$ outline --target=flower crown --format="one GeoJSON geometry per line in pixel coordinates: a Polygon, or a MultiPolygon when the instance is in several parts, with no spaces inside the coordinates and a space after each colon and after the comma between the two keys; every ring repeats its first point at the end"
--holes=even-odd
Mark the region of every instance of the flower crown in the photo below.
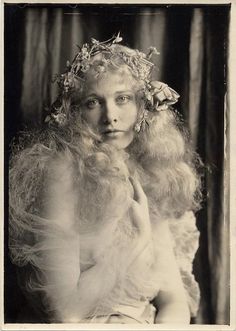
{"type": "Polygon", "coordinates": [[[59,125],[65,124],[69,110],[70,104],[69,100],[72,93],[83,85],[85,78],[86,72],[92,68],[95,73],[95,77],[97,78],[106,71],[107,66],[112,62],[114,55],[120,57],[122,63],[126,64],[135,78],[143,82],[143,98],[145,102],[145,110],[138,124],[136,125],[135,130],[139,132],[142,126],[146,124],[147,111],[158,112],[167,109],[178,101],[179,94],[162,82],[155,81],[151,81],[151,73],[154,65],[150,60],[153,54],[159,54],[155,47],[150,47],[147,54],[136,50],[125,51],[122,47],[118,49],[114,47],[122,41],[122,38],[118,32],[118,35],[113,37],[108,40],[101,42],[91,37],[91,42],[83,44],[82,47],[78,46],[79,51],[75,56],[72,62],[67,61],[67,68],[65,72],[56,76],[54,80],[58,83],[60,92],[58,97],[51,107],[50,113],[44,121],[50,124],[55,123],[59,125]],[[101,60],[96,60],[100,54],[102,54],[101,60]]]}

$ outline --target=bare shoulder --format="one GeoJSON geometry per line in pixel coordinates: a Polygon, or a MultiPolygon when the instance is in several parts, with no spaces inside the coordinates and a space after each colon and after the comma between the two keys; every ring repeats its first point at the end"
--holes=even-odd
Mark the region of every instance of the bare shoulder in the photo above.
{"type": "Polygon", "coordinates": [[[65,229],[69,229],[73,226],[74,218],[74,210],[76,202],[76,198],[74,180],[72,162],[70,158],[64,153],[58,153],[52,157],[48,165],[47,178],[47,186],[45,200],[45,211],[48,217],[56,223],[61,227],[65,229]]]}
{"type": "Polygon", "coordinates": [[[54,153],[50,159],[48,164],[51,169],[58,170],[58,171],[67,169],[67,168],[72,166],[72,159],[73,161],[72,155],[70,152],[64,151],[60,151],[58,152],[54,152],[54,153]]]}
{"type": "Polygon", "coordinates": [[[68,152],[62,151],[63,152],[54,153],[50,159],[48,163],[48,179],[51,180],[59,180],[57,181],[69,180],[69,178],[72,178],[73,168],[73,162],[72,157],[68,152]]]}
{"type": "Polygon", "coordinates": [[[61,210],[61,207],[65,208],[65,206],[71,209],[71,205],[75,198],[75,187],[74,174],[73,170],[74,168],[72,159],[70,155],[68,155],[64,152],[60,152],[53,155],[48,163],[47,176],[46,180],[47,186],[47,196],[48,202],[52,205],[58,204],[57,205],[58,210],[61,210]]]}

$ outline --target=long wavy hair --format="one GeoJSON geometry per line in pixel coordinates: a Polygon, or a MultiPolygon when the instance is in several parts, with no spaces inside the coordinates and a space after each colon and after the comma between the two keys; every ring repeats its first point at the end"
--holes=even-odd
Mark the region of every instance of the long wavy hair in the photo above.
{"type": "MultiPolygon", "coordinates": [[[[197,154],[191,148],[189,134],[177,112],[170,108],[160,112],[148,112],[146,119],[148,123],[140,132],[135,132],[133,140],[126,150],[120,151],[110,144],[104,143],[101,136],[90,127],[84,118],[80,105],[86,85],[86,79],[99,79],[95,74],[97,69],[92,66],[85,76],[83,81],[70,96],[61,94],[58,102],[67,115],[67,121],[61,126],[53,123],[45,124],[39,131],[22,133],[16,143],[12,143],[12,153],[10,161],[9,182],[9,248],[13,263],[21,267],[21,283],[33,307],[42,312],[45,321],[55,321],[52,312],[55,306],[51,304],[53,297],[57,298],[52,285],[47,282],[47,267],[44,257],[47,251],[56,248],[50,246],[52,237],[57,239],[61,248],[68,244],[61,228],[49,220],[45,212],[48,201],[48,187],[52,181],[62,182],[62,190],[64,185],[63,178],[69,176],[73,181],[72,190],[77,199],[74,225],[79,234],[94,233],[98,242],[96,249],[96,256],[106,256],[107,270],[114,270],[113,277],[107,276],[105,289],[114,288],[116,274],[125,277],[127,254],[131,240],[136,234],[129,216],[129,209],[134,193],[129,177],[138,177],[148,198],[151,221],[155,223],[159,219],[178,218],[187,211],[199,209],[201,200],[201,178],[199,174],[201,162],[197,154]],[[114,224],[117,231],[108,231],[108,235],[98,232],[114,224]],[[38,293],[44,294],[39,301],[38,293]]],[[[114,46],[113,56],[107,65],[102,77],[114,72],[119,73],[122,79],[128,80],[135,92],[138,111],[137,122],[142,117],[146,104],[142,93],[143,83],[119,55],[118,51],[131,54],[135,51],[123,46],[114,46]]],[[[152,297],[154,286],[144,283],[142,276],[138,285],[130,295],[138,295],[139,291],[152,297]]],[[[124,299],[125,294],[120,290],[106,297],[105,292],[101,294],[109,308],[119,295],[124,299]]],[[[102,65],[103,53],[94,60],[94,66],[102,65]]],[[[80,256],[80,267],[89,263],[80,256]]],[[[56,301],[56,305],[60,306],[63,302],[56,301]]],[[[70,261],[64,260],[65,267],[70,261]]],[[[136,273],[132,278],[139,277],[136,273]]],[[[156,285],[156,275],[153,280],[156,285]]],[[[86,309],[86,297],[84,303],[86,309]]]]}
{"type": "MultiPolygon", "coordinates": [[[[146,118],[147,124],[140,132],[136,132],[134,139],[127,149],[131,162],[132,166],[136,171],[143,185],[145,191],[152,203],[149,205],[154,206],[155,214],[162,218],[177,217],[181,216],[186,211],[191,210],[195,211],[200,208],[201,196],[201,180],[200,171],[202,164],[200,158],[193,150],[191,144],[191,137],[181,117],[175,109],[170,106],[168,110],[156,112],[147,112],[146,118]]],[[[121,79],[128,81],[130,85],[136,92],[136,100],[138,108],[138,121],[142,118],[146,104],[143,94],[144,81],[140,79],[130,66],[126,64],[119,53],[131,55],[137,51],[121,45],[113,45],[113,55],[108,63],[105,71],[97,78],[106,76],[113,72],[120,74],[121,79]]],[[[94,65],[86,76],[88,80],[95,80],[96,67],[103,64],[104,55],[100,53],[97,57],[94,57],[94,65]]],[[[83,95],[83,88],[82,86],[77,96],[83,95]]],[[[83,115],[81,119],[83,123],[83,115]]]]}
{"type": "MultiPolygon", "coordinates": [[[[12,157],[10,163],[9,190],[10,194],[10,243],[13,260],[19,264],[26,264],[30,261],[36,265],[35,257],[27,251],[27,247],[31,247],[35,240],[35,234],[49,226],[42,212],[43,206],[46,202],[44,196],[49,178],[54,175],[49,165],[52,160],[58,160],[65,165],[65,171],[72,172],[76,194],[80,197],[78,204],[78,217],[87,228],[89,223],[95,229],[99,221],[121,216],[121,205],[124,215],[129,208],[128,197],[132,196],[132,187],[129,181],[129,175],[138,177],[148,198],[151,212],[159,218],[165,218],[178,217],[188,210],[198,210],[201,200],[201,180],[198,169],[202,166],[198,156],[191,148],[189,134],[177,112],[170,108],[164,111],[154,113],[148,112],[147,124],[141,132],[136,132],[132,142],[125,151],[121,152],[114,147],[102,142],[101,136],[92,130],[86,122],[80,109],[80,102],[83,95],[83,88],[87,85],[83,82],[73,93],[70,98],[60,95],[60,101],[68,116],[66,124],[62,127],[55,125],[47,125],[38,131],[24,134],[18,143],[12,145],[12,157]]],[[[115,71],[119,73],[123,79],[129,79],[136,92],[137,98],[138,114],[142,115],[145,105],[141,90],[143,86],[143,81],[137,78],[129,67],[117,53],[121,51],[130,54],[135,51],[124,46],[115,45],[112,57],[107,65],[106,70],[103,76],[115,71]]],[[[93,65],[83,79],[100,79],[94,76],[93,65]]],[[[104,56],[100,52],[99,57],[94,57],[94,66],[101,65],[104,56]]]]}

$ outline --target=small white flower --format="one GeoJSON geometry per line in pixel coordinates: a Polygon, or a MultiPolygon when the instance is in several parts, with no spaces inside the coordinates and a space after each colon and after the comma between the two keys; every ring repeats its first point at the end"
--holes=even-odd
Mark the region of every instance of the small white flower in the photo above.
{"type": "Polygon", "coordinates": [[[114,40],[113,43],[118,43],[122,41],[123,39],[124,38],[120,37],[120,31],[114,40]]]}

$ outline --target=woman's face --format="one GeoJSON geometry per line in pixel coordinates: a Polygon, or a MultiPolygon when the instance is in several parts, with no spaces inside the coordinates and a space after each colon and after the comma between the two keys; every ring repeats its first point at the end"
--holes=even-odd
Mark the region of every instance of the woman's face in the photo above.
{"type": "Polygon", "coordinates": [[[119,72],[110,72],[98,79],[91,79],[87,82],[83,96],[82,105],[83,117],[92,128],[102,136],[103,141],[114,146],[119,149],[124,149],[132,142],[134,135],[134,126],[137,120],[138,110],[136,102],[136,96],[130,76],[127,80],[123,78],[119,72]]]}

